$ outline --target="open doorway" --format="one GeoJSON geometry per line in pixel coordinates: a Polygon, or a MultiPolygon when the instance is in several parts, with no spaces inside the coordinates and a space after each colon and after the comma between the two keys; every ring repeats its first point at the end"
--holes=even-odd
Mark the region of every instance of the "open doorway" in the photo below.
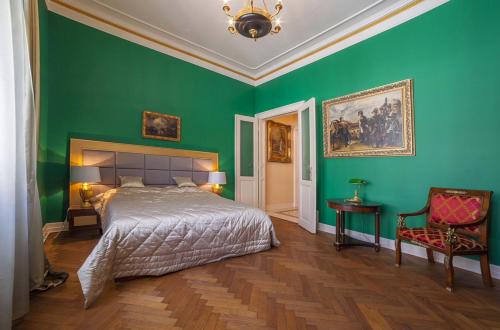
{"type": "MultiPolygon", "coordinates": [[[[317,227],[316,188],[316,121],[315,98],[258,113],[254,117],[239,115],[235,115],[235,199],[239,202],[266,210],[266,171],[267,149],[266,122],[271,119],[287,115],[297,114],[297,123],[298,121],[295,139],[295,177],[295,202],[298,207],[298,225],[312,233],[316,233],[317,227]]],[[[290,183],[294,184],[294,180],[290,179],[290,183]]]]}
{"type": "Polygon", "coordinates": [[[265,173],[266,173],[264,201],[265,211],[271,216],[296,223],[298,223],[299,214],[298,207],[298,161],[297,157],[298,153],[297,147],[298,127],[298,116],[297,112],[287,114],[265,119],[266,133],[265,148],[267,152],[265,164],[265,173]],[[273,157],[273,152],[284,157],[273,157]]]}

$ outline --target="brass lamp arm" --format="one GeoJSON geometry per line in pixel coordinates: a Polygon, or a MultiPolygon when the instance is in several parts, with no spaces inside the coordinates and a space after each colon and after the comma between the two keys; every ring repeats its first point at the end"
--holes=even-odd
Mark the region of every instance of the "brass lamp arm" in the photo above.
{"type": "Polygon", "coordinates": [[[281,3],[277,3],[275,6],[275,8],[276,12],[272,15],[270,17],[271,20],[278,15],[281,11],[283,7],[281,3]]]}
{"type": "Polygon", "coordinates": [[[278,0],[278,2],[276,4],[274,8],[275,8],[276,12],[273,16],[273,17],[279,14],[283,8],[283,5],[281,0],[278,0]]]}
{"type": "Polygon", "coordinates": [[[276,25],[273,30],[270,31],[271,34],[277,34],[281,31],[281,27],[278,25],[276,25]]]}
{"type": "Polygon", "coordinates": [[[234,26],[235,17],[230,13],[230,9],[229,5],[225,4],[223,7],[223,11],[225,12],[226,16],[228,16],[233,22],[233,24],[230,24],[228,27],[228,31],[233,34],[237,33],[236,32],[236,30],[234,26]]]}
{"type": "Polygon", "coordinates": [[[225,4],[222,9],[223,9],[224,13],[229,17],[233,19],[234,19],[234,16],[230,13],[230,9],[231,10],[229,5],[225,4]]]}

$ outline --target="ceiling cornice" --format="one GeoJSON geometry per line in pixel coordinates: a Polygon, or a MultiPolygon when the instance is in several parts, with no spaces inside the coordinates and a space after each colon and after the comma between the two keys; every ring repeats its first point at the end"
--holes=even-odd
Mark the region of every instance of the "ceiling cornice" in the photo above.
{"type": "Polygon", "coordinates": [[[372,4],[364,8],[334,25],[329,27],[313,36],[273,57],[263,62],[256,65],[248,65],[234,58],[228,57],[213,49],[207,48],[199,44],[186,39],[179,35],[177,35],[143,20],[137,17],[116,8],[105,3],[104,0],[91,0],[96,4],[109,11],[132,20],[137,23],[142,24],[171,37],[173,40],[177,40],[185,42],[190,46],[199,49],[228,61],[231,63],[239,65],[241,68],[255,72],[262,68],[265,65],[284,57],[291,52],[316,40],[325,35],[330,31],[351,21],[364,13],[388,0],[377,0],[372,4]]]}
{"type": "Polygon", "coordinates": [[[215,57],[208,53],[163,38],[147,31],[142,31],[139,27],[123,24],[109,17],[104,17],[61,0],[46,0],[47,7],[51,11],[84,24],[127,40],[186,61],[241,81],[250,85],[257,86],[292,71],[330,55],[405,22],[449,1],[450,0],[402,0],[384,12],[379,13],[360,22],[321,42],[315,44],[299,53],[283,59],[265,70],[252,72],[215,57]]]}

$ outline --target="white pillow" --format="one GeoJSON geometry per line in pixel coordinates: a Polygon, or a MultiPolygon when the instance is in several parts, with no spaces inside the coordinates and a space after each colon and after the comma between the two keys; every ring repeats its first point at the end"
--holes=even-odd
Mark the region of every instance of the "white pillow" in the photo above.
{"type": "Polygon", "coordinates": [[[178,186],[179,187],[196,187],[198,186],[194,183],[193,183],[191,178],[189,177],[173,177],[174,180],[178,186]]]}
{"type": "Polygon", "coordinates": [[[143,183],[143,178],[139,176],[120,176],[121,185],[119,186],[124,187],[129,187],[134,188],[145,187],[143,183]]]}

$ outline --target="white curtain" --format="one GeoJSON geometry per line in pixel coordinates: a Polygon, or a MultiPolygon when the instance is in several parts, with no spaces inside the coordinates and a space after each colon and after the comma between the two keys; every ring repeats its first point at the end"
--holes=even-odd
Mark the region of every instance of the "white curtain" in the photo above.
{"type": "Polygon", "coordinates": [[[30,290],[38,287],[44,283],[44,259],[41,215],[36,176],[36,163],[38,114],[36,108],[30,59],[32,36],[33,28],[32,24],[33,4],[27,0],[0,0],[0,329],[10,329],[13,319],[17,319],[28,312],[30,290]]]}

